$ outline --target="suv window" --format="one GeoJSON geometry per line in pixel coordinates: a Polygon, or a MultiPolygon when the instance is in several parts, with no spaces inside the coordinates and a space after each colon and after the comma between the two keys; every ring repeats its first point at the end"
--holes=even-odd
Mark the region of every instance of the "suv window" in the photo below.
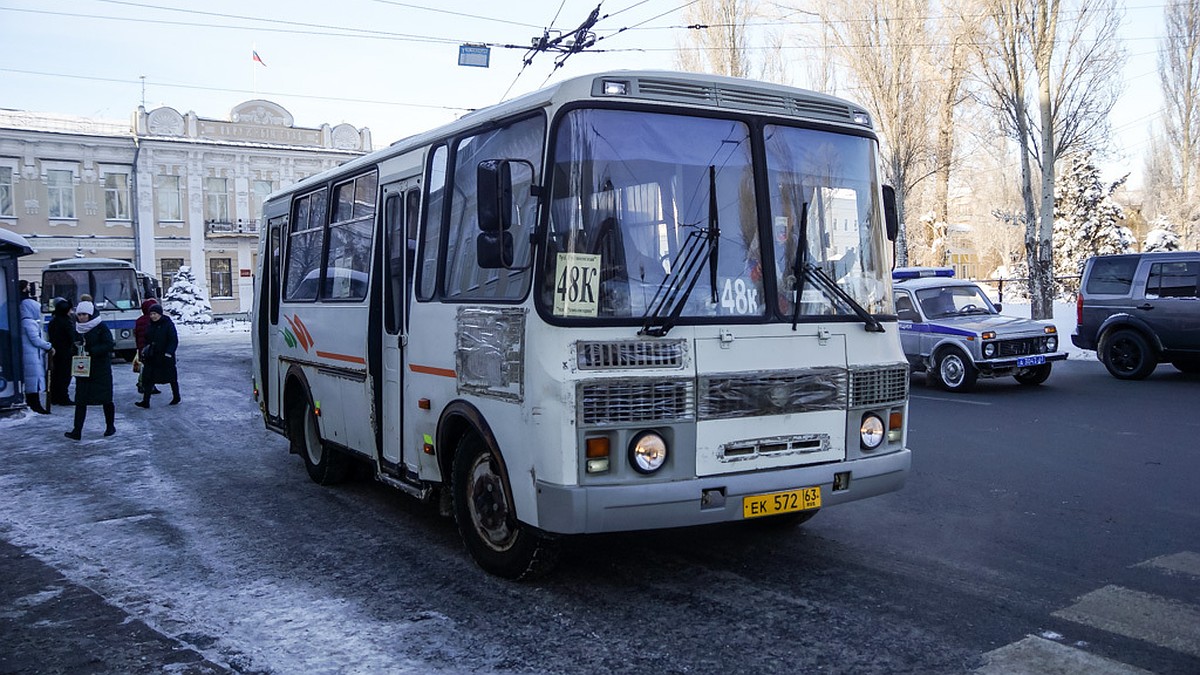
{"type": "Polygon", "coordinates": [[[1086,287],[1087,294],[1100,294],[1123,295],[1129,294],[1139,260],[1136,256],[1126,257],[1100,258],[1094,259],[1086,287]]]}
{"type": "Polygon", "coordinates": [[[1151,267],[1147,283],[1146,292],[1147,298],[1185,297],[1197,297],[1197,282],[1200,275],[1200,262],[1171,262],[1155,263],[1151,267]]]}

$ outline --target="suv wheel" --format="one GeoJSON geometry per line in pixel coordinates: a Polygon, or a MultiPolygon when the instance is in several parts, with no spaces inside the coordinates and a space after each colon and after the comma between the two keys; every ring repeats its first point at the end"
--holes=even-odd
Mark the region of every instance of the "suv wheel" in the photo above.
{"type": "Polygon", "coordinates": [[[974,385],[978,376],[978,372],[969,359],[956,349],[951,348],[943,350],[938,356],[932,374],[935,382],[948,391],[953,392],[962,392],[969,391],[974,385]]]}
{"type": "Polygon", "coordinates": [[[1149,343],[1138,331],[1123,329],[1112,333],[1104,342],[1102,355],[1104,363],[1111,375],[1119,379],[1134,380],[1144,379],[1157,367],[1157,359],[1149,343]]]}

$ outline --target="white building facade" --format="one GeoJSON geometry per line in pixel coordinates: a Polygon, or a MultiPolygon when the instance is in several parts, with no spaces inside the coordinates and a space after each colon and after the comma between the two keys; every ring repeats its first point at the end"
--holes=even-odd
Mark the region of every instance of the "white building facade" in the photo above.
{"type": "Polygon", "coordinates": [[[269,193],[372,150],[370,131],[345,124],[298,128],[285,108],[266,100],[252,100],[234,107],[227,120],[209,119],[163,107],[148,112],[139,106],[130,124],[0,109],[0,226],[25,236],[38,253],[20,259],[21,278],[39,281],[42,267],[51,262],[72,257],[103,257],[127,260],[162,282],[164,292],[181,266],[191,266],[198,284],[206,289],[217,314],[246,312],[250,310],[262,202],[269,193]]]}

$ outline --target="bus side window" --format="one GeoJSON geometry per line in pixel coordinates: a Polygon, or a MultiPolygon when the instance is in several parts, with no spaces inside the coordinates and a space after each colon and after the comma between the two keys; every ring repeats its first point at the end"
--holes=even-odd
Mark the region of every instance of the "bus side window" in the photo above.
{"type": "Polygon", "coordinates": [[[448,150],[443,144],[431,153],[426,184],[427,194],[424,233],[419,244],[419,255],[421,262],[418,279],[417,300],[429,300],[433,298],[437,288],[438,262],[443,217],[448,150]]]}
{"type": "Polygon", "coordinates": [[[386,274],[387,294],[385,300],[385,328],[388,333],[394,335],[400,332],[400,312],[406,287],[404,280],[405,255],[408,248],[405,225],[405,213],[401,203],[401,194],[393,193],[386,197],[384,205],[386,247],[386,274]]]}

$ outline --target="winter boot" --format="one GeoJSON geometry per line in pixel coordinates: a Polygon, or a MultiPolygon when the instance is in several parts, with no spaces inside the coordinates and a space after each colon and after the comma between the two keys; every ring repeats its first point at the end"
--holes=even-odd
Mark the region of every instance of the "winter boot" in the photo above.
{"type": "Polygon", "coordinates": [[[106,437],[114,435],[116,431],[114,423],[115,421],[115,404],[109,403],[102,405],[106,423],[106,429],[103,435],[106,437]]]}
{"type": "Polygon", "coordinates": [[[41,405],[39,396],[36,392],[30,394],[26,394],[26,402],[29,408],[34,412],[38,414],[51,414],[41,405]]]}

